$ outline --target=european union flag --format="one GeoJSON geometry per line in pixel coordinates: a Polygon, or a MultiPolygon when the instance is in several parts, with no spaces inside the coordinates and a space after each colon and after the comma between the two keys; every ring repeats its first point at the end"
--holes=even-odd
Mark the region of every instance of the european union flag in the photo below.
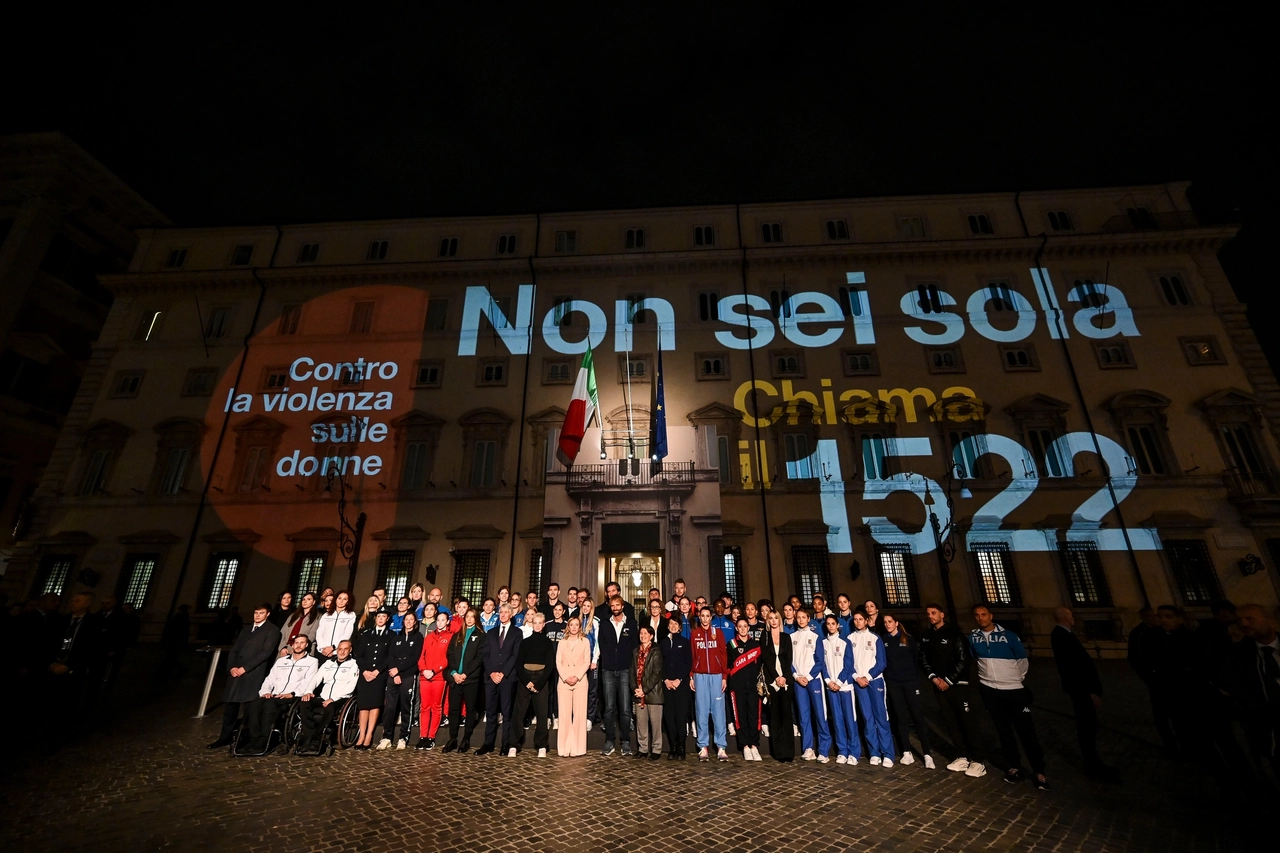
{"type": "Polygon", "coordinates": [[[652,460],[656,461],[665,458],[668,454],[666,413],[665,409],[664,376],[660,346],[657,353],[657,365],[653,385],[653,396],[651,416],[650,439],[649,443],[652,460]]]}

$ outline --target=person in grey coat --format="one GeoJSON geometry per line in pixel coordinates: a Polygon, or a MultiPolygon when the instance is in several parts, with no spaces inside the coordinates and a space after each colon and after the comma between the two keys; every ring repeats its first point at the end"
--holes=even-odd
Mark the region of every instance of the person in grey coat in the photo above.
{"type": "Polygon", "coordinates": [[[237,636],[228,657],[228,680],[223,693],[224,711],[221,731],[218,739],[208,745],[209,749],[223,748],[231,744],[235,725],[239,715],[241,704],[254,700],[276,657],[281,630],[267,620],[272,610],[269,604],[264,603],[255,607],[252,624],[243,627],[237,636]]]}

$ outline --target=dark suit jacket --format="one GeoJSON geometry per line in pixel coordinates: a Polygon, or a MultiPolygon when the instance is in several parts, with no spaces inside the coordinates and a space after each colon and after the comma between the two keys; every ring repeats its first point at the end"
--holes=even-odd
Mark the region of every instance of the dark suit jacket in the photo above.
{"type": "Polygon", "coordinates": [[[1053,655],[1056,663],[1064,692],[1071,694],[1102,694],[1102,688],[1095,664],[1076,635],[1071,631],[1061,626],[1055,626],[1050,636],[1053,655]]]}
{"type": "Polygon", "coordinates": [[[600,651],[598,665],[600,671],[624,671],[631,667],[632,653],[639,645],[638,628],[633,618],[626,618],[620,639],[612,623],[612,614],[602,619],[596,636],[600,651]]]}
{"type": "Polygon", "coordinates": [[[521,629],[509,623],[505,643],[500,645],[499,640],[502,627],[500,623],[485,635],[483,653],[485,673],[503,672],[504,680],[510,679],[515,670],[522,637],[521,629]]]}
{"type": "Polygon", "coordinates": [[[227,661],[227,671],[241,666],[247,671],[239,677],[228,679],[223,696],[223,702],[248,702],[258,697],[260,689],[277,654],[280,632],[278,628],[267,621],[254,632],[252,623],[245,625],[237,635],[227,661]]]}
{"type": "Polygon", "coordinates": [[[692,665],[692,655],[689,641],[680,634],[670,634],[659,643],[662,654],[664,680],[680,680],[687,684],[690,677],[692,665]]]}

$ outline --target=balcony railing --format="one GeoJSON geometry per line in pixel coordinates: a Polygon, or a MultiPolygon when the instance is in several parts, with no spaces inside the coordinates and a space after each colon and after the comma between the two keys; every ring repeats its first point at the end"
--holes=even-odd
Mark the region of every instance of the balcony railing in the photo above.
{"type": "Polygon", "coordinates": [[[1236,470],[1224,471],[1223,477],[1229,498],[1248,498],[1268,496],[1274,496],[1276,492],[1275,484],[1271,474],[1263,472],[1252,472],[1236,470]]]}
{"type": "Polygon", "coordinates": [[[636,487],[692,487],[695,483],[695,472],[693,463],[662,463],[658,465],[649,460],[639,459],[638,466],[633,467],[630,460],[619,460],[608,464],[592,465],[577,465],[564,473],[566,488],[571,491],[636,487]]]}

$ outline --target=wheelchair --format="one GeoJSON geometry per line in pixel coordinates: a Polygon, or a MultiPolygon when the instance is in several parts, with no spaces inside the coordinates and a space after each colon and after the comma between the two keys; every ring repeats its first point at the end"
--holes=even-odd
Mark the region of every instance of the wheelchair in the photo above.
{"type": "Polygon", "coordinates": [[[250,750],[247,745],[248,726],[242,717],[233,735],[230,751],[234,757],[259,757],[269,755],[282,746],[286,754],[295,741],[301,726],[300,699],[295,697],[277,716],[270,731],[265,748],[260,751],[250,750]]]}
{"type": "MultiPolygon", "coordinates": [[[[295,754],[314,756],[331,755],[339,748],[345,750],[355,745],[359,737],[359,715],[355,696],[340,700],[341,704],[328,727],[320,733],[320,740],[316,750],[304,753],[299,751],[295,754]]],[[[299,744],[301,736],[301,704],[291,710],[288,721],[288,735],[290,745],[299,744]]]]}

